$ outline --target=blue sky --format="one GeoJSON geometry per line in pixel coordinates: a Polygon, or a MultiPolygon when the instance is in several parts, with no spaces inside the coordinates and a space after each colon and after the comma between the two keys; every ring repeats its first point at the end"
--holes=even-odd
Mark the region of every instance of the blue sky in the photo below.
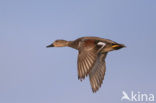
{"type": "Polygon", "coordinates": [[[156,59],[156,39],[155,41],[156,35],[156,1],[154,0],[76,0],[78,1],[72,0],[1,0],[0,3],[0,59],[0,102],[3,103],[79,103],[83,102],[90,103],[115,103],[113,102],[121,103],[120,99],[122,95],[122,91],[130,92],[131,91],[146,93],[152,93],[156,95],[156,81],[155,83],[156,73],[155,63],[156,59]],[[88,78],[81,82],[77,79],[77,51],[70,48],[50,48],[48,49],[45,47],[57,39],[73,40],[83,36],[94,36],[111,39],[117,42],[125,44],[128,47],[123,49],[109,53],[106,59],[107,68],[104,82],[99,91],[95,94],[92,93],[88,78]]]}

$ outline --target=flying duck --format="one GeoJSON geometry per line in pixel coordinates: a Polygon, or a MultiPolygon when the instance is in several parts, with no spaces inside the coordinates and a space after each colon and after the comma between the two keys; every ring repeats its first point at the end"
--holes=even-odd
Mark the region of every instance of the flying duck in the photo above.
{"type": "Polygon", "coordinates": [[[103,82],[106,69],[106,65],[105,60],[106,57],[108,52],[115,50],[121,49],[122,48],[126,46],[124,44],[120,44],[111,40],[97,37],[82,37],[72,41],[61,40],[57,40],[55,41],[51,44],[47,46],[48,48],[51,47],[70,47],[75,49],[78,50],[79,53],[78,54],[77,67],[78,65],[78,79],[82,81],[85,77],[89,75],[90,82],[92,89],[93,93],[97,91],[101,86],[103,82]]]}

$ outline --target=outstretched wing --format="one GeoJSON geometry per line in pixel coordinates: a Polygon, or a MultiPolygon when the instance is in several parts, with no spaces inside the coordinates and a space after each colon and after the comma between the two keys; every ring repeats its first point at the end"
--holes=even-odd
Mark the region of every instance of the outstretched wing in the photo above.
{"type": "Polygon", "coordinates": [[[106,69],[105,60],[105,56],[106,58],[107,53],[102,53],[104,54],[99,53],[95,63],[89,74],[90,82],[92,89],[93,92],[96,92],[101,86],[101,85],[103,82],[104,77],[106,69]]]}
{"type": "Polygon", "coordinates": [[[96,60],[97,55],[96,51],[97,52],[95,44],[93,40],[83,40],[85,41],[81,42],[79,50],[78,59],[78,79],[82,80],[83,79],[87,76],[94,64],[96,60]]]}

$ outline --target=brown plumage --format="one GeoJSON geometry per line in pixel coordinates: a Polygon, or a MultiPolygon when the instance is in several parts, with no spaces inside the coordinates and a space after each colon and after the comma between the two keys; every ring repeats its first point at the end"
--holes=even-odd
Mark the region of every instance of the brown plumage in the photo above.
{"type": "Polygon", "coordinates": [[[121,48],[126,47],[122,44],[120,44],[108,39],[105,39],[97,37],[82,37],[73,41],[59,40],[57,40],[47,47],[70,47],[75,49],[79,51],[78,58],[78,63],[77,61],[78,69],[78,79],[82,80],[87,76],[89,75],[90,82],[92,89],[93,92],[96,92],[101,86],[103,82],[104,77],[106,69],[105,60],[106,56],[108,52],[113,50],[117,50],[121,48]]]}

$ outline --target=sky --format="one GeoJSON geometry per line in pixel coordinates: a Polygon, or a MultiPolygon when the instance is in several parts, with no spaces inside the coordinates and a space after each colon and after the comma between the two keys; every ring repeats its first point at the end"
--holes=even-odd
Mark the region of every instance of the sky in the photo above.
{"type": "Polygon", "coordinates": [[[125,103],[120,100],[122,96],[122,90],[129,94],[131,91],[143,93],[152,93],[156,96],[156,81],[155,83],[156,75],[156,32],[156,0],[1,0],[0,3],[0,103],[116,103],[125,103]],[[110,39],[119,43],[125,44],[128,47],[117,51],[113,51],[109,53],[106,59],[106,74],[101,88],[95,93],[92,92],[88,77],[82,82],[78,80],[77,71],[77,57],[78,51],[71,48],[63,47],[65,48],[47,48],[45,47],[57,39],[73,40],[84,36],[95,36],[110,39]]]}

